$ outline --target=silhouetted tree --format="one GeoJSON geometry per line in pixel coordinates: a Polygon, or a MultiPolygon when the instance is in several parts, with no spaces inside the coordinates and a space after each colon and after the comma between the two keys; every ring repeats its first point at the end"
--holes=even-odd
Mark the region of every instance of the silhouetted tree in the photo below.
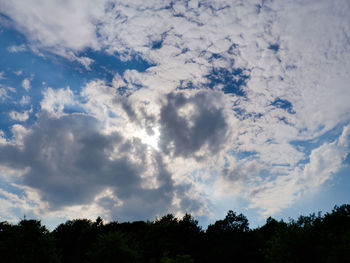
{"type": "Polygon", "coordinates": [[[116,232],[110,232],[99,236],[97,242],[88,253],[88,262],[93,263],[113,263],[111,262],[129,263],[136,262],[137,256],[137,252],[128,247],[126,240],[120,233],[116,232]]]}
{"type": "Polygon", "coordinates": [[[58,262],[58,260],[53,241],[47,229],[41,225],[41,222],[36,220],[21,220],[17,225],[13,226],[5,222],[0,223],[0,262],[22,262],[24,263],[35,262],[39,263],[44,262],[58,262]]]}
{"type": "Polygon", "coordinates": [[[100,216],[93,222],[86,219],[69,220],[59,226],[50,233],[38,220],[22,220],[15,225],[0,221],[0,262],[12,263],[25,262],[73,263],[78,262],[92,263],[97,262],[152,262],[190,263],[197,262],[228,262],[291,263],[316,262],[321,263],[342,262],[350,262],[350,205],[335,206],[332,211],[323,216],[319,213],[306,216],[299,216],[297,220],[279,221],[269,217],[263,226],[250,231],[247,218],[242,214],[237,214],[230,210],[223,220],[218,220],[203,231],[196,220],[189,214],[185,214],[181,220],[170,214],[166,215],[151,222],[138,221],[121,223],[115,222],[105,224],[100,216]]]}
{"type": "Polygon", "coordinates": [[[241,260],[245,259],[247,262],[247,252],[250,248],[250,244],[248,242],[248,238],[249,224],[247,218],[242,214],[238,215],[230,209],[224,219],[216,221],[213,225],[209,225],[206,234],[206,248],[209,253],[206,258],[206,262],[230,262],[234,258],[241,260]]]}
{"type": "Polygon", "coordinates": [[[99,229],[101,226],[101,222],[97,223],[93,223],[91,220],[83,219],[78,219],[76,220],[70,220],[65,223],[58,226],[53,232],[53,236],[55,240],[57,249],[60,255],[60,259],[62,263],[72,263],[86,261],[87,254],[91,249],[93,245],[97,240],[99,233],[99,229]]]}
{"type": "Polygon", "coordinates": [[[231,210],[227,212],[225,219],[216,221],[213,225],[209,225],[207,231],[207,233],[218,233],[216,234],[239,232],[245,232],[249,230],[249,224],[247,218],[242,214],[236,215],[236,213],[231,210]]]}
{"type": "Polygon", "coordinates": [[[334,208],[332,213],[327,213],[323,218],[319,212],[318,215],[312,214],[309,216],[300,216],[296,221],[292,220],[283,227],[279,227],[271,240],[267,243],[267,247],[265,251],[265,255],[268,262],[311,262],[350,262],[350,205],[342,205],[344,206],[334,208]]]}

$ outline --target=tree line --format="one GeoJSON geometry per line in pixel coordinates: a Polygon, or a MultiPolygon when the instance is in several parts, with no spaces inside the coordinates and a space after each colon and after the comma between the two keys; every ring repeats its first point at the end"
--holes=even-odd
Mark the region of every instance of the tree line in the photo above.
{"type": "Polygon", "coordinates": [[[190,263],[197,262],[269,262],[273,263],[292,262],[350,262],[350,204],[335,207],[331,212],[323,215],[320,213],[307,216],[300,216],[297,220],[289,219],[288,223],[282,220],[278,221],[270,217],[263,226],[250,230],[248,220],[244,215],[229,211],[224,219],[220,220],[208,226],[206,230],[202,229],[191,215],[187,214],[180,219],[171,214],[166,215],[153,221],[140,221],[120,223],[116,222],[104,223],[100,216],[94,221],[83,219],[69,220],[50,231],[37,220],[22,219],[18,224],[11,224],[7,222],[0,222],[0,262],[70,263],[83,262],[89,263],[128,262],[190,263]]]}

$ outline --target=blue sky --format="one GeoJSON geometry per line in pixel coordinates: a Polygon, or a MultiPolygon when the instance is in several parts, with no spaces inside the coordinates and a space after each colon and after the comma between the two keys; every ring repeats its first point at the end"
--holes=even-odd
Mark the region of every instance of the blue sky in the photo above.
{"type": "Polygon", "coordinates": [[[40,219],[51,227],[70,218],[84,217],[93,219],[100,215],[106,220],[151,220],[168,212],[180,216],[187,212],[196,216],[204,226],[223,217],[229,209],[245,214],[253,227],[263,224],[267,217],[286,218],[319,211],[330,211],[334,206],[350,202],[349,187],[350,91],[349,87],[350,55],[350,20],[347,15],[350,8],[348,1],[310,1],[306,4],[293,1],[147,1],[69,1],[63,6],[58,0],[44,3],[36,1],[0,1],[0,220],[16,221],[24,215],[40,219]]]}

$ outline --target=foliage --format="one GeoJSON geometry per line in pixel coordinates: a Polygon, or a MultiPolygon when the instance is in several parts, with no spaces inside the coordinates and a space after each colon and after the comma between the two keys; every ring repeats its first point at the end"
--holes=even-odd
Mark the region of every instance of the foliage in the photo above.
{"type": "Polygon", "coordinates": [[[38,263],[43,262],[59,262],[57,257],[53,240],[48,230],[43,226],[42,226],[40,221],[34,220],[24,220],[26,219],[20,221],[17,225],[11,225],[6,222],[0,222],[0,248],[1,262],[21,262],[25,263],[34,262],[38,263]]]}
{"type": "Polygon", "coordinates": [[[121,234],[117,232],[109,232],[100,236],[99,235],[97,242],[89,253],[89,262],[94,263],[105,263],[114,262],[127,263],[131,263],[136,261],[136,251],[135,251],[128,247],[125,237],[121,234]]]}
{"type": "Polygon", "coordinates": [[[15,225],[0,221],[0,248],[1,262],[36,262],[61,263],[84,262],[88,263],[129,262],[183,263],[204,262],[234,262],[238,261],[272,263],[313,262],[329,263],[334,262],[350,262],[350,205],[335,206],[332,212],[321,215],[321,213],[301,216],[296,220],[291,220],[287,223],[283,221],[278,221],[270,217],[263,226],[255,229],[249,229],[248,219],[242,214],[237,214],[230,210],[224,219],[216,221],[204,231],[190,214],[186,214],[180,219],[171,214],[166,215],[151,222],[136,221],[123,223],[113,222],[105,224],[101,218],[97,218],[95,222],[85,219],[68,220],[51,232],[37,220],[22,220],[15,225]]]}

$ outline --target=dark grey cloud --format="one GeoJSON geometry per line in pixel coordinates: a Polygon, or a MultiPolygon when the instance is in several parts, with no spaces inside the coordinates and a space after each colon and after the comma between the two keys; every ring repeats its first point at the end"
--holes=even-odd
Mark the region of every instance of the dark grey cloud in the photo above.
{"type": "Polygon", "coordinates": [[[214,104],[213,100],[218,98],[211,97],[216,93],[208,92],[200,92],[188,98],[182,93],[171,93],[167,95],[166,102],[161,108],[160,119],[161,134],[160,141],[160,147],[165,153],[174,155],[187,157],[194,156],[196,152],[200,150],[202,146],[207,145],[211,153],[217,153],[220,149],[226,138],[228,125],[222,108],[218,107],[214,104]],[[185,117],[180,110],[186,107],[191,107],[192,109],[185,117]]]}
{"type": "Polygon", "coordinates": [[[171,207],[171,205],[176,189],[173,184],[170,173],[166,169],[161,156],[159,153],[155,153],[153,165],[155,172],[158,176],[157,180],[159,185],[158,189],[135,189],[139,193],[136,195],[129,195],[125,196],[125,200],[128,206],[116,207],[112,210],[112,214],[122,220],[126,220],[127,218],[152,219],[154,216],[162,213],[171,207]],[[138,205],[142,202],[142,206],[138,205]]]}
{"type": "Polygon", "coordinates": [[[103,133],[103,125],[95,118],[82,114],[72,114],[56,118],[42,112],[35,123],[25,128],[30,132],[24,134],[22,145],[12,145],[8,144],[0,146],[0,163],[15,168],[28,168],[22,178],[22,184],[37,189],[42,200],[48,202],[50,211],[55,211],[73,205],[85,205],[94,202],[109,212],[113,219],[119,220],[152,219],[156,216],[180,210],[193,213],[203,208],[203,201],[191,195],[192,185],[180,184],[175,184],[164,158],[163,153],[177,156],[192,157],[204,146],[213,154],[219,151],[227,136],[227,125],[223,110],[218,106],[216,93],[212,91],[199,92],[188,97],[183,93],[170,93],[166,97],[159,116],[150,115],[144,108],[133,105],[128,100],[124,101],[123,108],[128,113],[129,121],[141,128],[146,128],[148,134],[152,134],[154,127],[159,125],[161,135],[159,144],[160,151],[151,148],[138,138],[126,138],[121,133],[115,132],[108,134],[103,133]],[[151,174],[156,183],[153,187],[145,187],[145,174],[151,174]],[[175,197],[179,199],[178,206],[173,207],[173,202],[175,197]],[[103,196],[99,195],[108,188],[110,193],[103,196]],[[100,200],[95,198],[101,196],[100,200]]]}
{"type": "Polygon", "coordinates": [[[181,205],[181,210],[187,212],[187,213],[191,213],[193,211],[199,211],[206,205],[200,200],[191,198],[188,194],[191,190],[191,185],[183,185],[179,187],[177,194],[181,196],[180,207],[181,205]]]}
{"type": "Polygon", "coordinates": [[[117,104],[121,104],[122,108],[127,115],[130,122],[132,122],[137,125],[141,128],[143,128],[146,130],[147,134],[151,136],[155,134],[153,129],[156,124],[156,116],[151,114],[147,113],[143,107],[138,107],[134,105],[133,104],[127,97],[118,97],[118,98],[113,101],[113,102],[117,104]]]}
{"type": "MultiPolygon", "coordinates": [[[[133,108],[131,103],[126,99],[128,98],[123,98],[122,101],[121,105],[122,105],[123,110],[126,112],[128,117],[130,121],[135,121],[137,118],[136,114],[133,108]]],[[[118,103],[117,99],[116,101],[115,99],[115,103],[118,103]]]]}
{"type": "Polygon", "coordinates": [[[165,165],[161,154],[153,151],[150,162],[145,161],[150,151],[139,139],[126,139],[116,132],[109,135],[102,134],[99,121],[91,117],[76,114],[55,118],[42,114],[37,122],[30,128],[31,132],[23,139],[23,147],[12,145],[0,146],[0,163],[17,168],[30,168],[23,176],[23,184],[38,190],[43,200],[48,202],[51,210],[56,210],[66,206],[91,203],[96,196],[108,187],[123,204],[117,207],[114,199],[107,196],[101,199],[98,204],[111,212],[112,217],[118,220],[130,220],[144,218],[152,219],[155,215],[164,214],[170,209],[174,196],[178,189],[174,184],[172,177],[165,165]],[[144,188],[142,174],[151,167],[156,178],[157,186],[153,188],[144,188]],[[116,151],[117,155],[111,159],[111,153],[116,151]]]}
{"type": "MultiPolygon", "coordinates": [[[[238,161],[238,163],[231,166],[224,166],[221,171],[220,176],[227,182],[241,182],[249,180],[249,176],[254,175],[260,175],[262,171],[263,173],[265,168],[261,166],[257,161],[253,160],[253,154],[249,157],[252,159],[251,161],[241,162],[238,161]]],[[[267,172],[266,169],[265,172],[267,172]]]]}

